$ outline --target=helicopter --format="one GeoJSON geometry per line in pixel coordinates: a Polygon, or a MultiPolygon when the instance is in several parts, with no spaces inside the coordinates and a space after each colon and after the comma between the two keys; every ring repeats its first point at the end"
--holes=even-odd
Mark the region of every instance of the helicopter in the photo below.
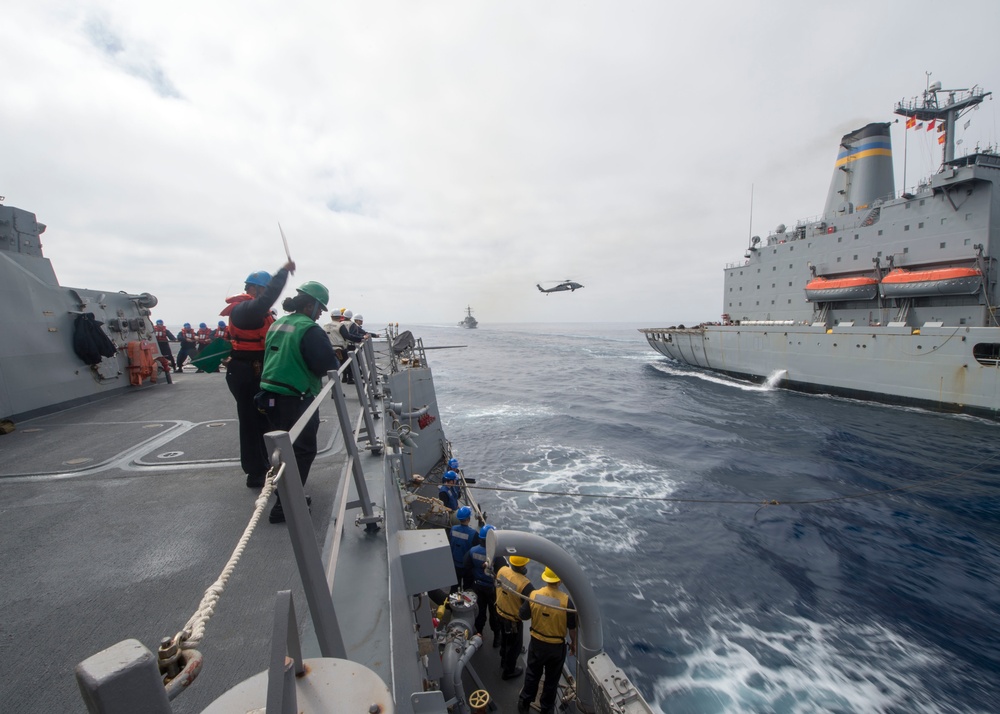
{"type": "Polygon", "coordinates": [[[536,286],[540,292],[548,294],[548,293],[564,291],[571,291],[571,292],[584,287],[583,284],[567,279],[550,288],[544,289],[540,284],[536,284],[536,286]]]}

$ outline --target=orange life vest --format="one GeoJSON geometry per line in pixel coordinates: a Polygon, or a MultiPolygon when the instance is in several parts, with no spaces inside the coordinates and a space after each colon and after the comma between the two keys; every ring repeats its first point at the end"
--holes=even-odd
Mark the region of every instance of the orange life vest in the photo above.
{"type": "Polygon", "coordinates": [[[261,327],[250,330],[241,329],[233,325],[230,315],[234,308],[241,303],[254,298],[246,293],[225,299],[228,304],[219,315],[230,317],[228,330],[233,352],[244,351],[250,351],[263,352],[265,347],[265,339],[269,328],[275,320],[274,316],[268,312],[261,327]]]}
{"type": "Polygon", "coordinates": [[[163,325],[154,325],[154,331],[155,337],[158,342],[164,342],[168,341],[167,328],[163,325]]]}

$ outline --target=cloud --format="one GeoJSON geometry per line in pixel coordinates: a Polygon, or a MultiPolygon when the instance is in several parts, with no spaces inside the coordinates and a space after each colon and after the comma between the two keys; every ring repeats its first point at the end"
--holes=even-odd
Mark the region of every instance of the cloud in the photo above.
{"type": "Polygon", "coordinates": [[[148,55],[148,49],[136,46],[132,43],[126,44],[122,38],[112,29],[104,18],[92,15],[84,25],[84,34],[100,52],[104,53],[113,64],[129,75],[145,81],[159,96],[167,98],[180,98],[180,94],[167,77],[155,59],[148,55]]]}
{"type": "MultiPolygon", "coordinates": [[[[285,259],[277,224],[282,224],[299,269],[292,282],[316,279],[328,285],[334,304],[363,310],[370,324],[392,321],[457,323],[468,304],[484,326],[492,322],[634,319],[660,325],[714,319],[722,312],[722,267],[741,258],[750,236],[818,214],[823,208],[840,136],[866,122],[893,120],[893,103],[923,90],[926,70],[945,83],[975,83],[1000,91],[1000,73],[986,44],[968,43],[961,49],[919,41],[941,9],[924,1],[880,7],[851,2],[828,8],[789,2],[754,4],[397,2],[254,5],[224,0],[206,5],[180,0],[165,6],[102,0],[82,4],[41,0],[4,11],[11,32],[0,49],[7,82],[0,110],[0,193],[49,225],[44,247],[64,285],[156,293],[157,315],[170,323],[209,321],[251,270],[275,270],[285,259]],[[534,283],[572,277],[588,287],[573,294],[540,296],[534,283]]],[[[908,186],[936,169],[938,149],[911,132],[905,144],[908,186]]],[[[975,114],[962,146],[997,142],[996,106],[989,101],[975,114]]],[[[894,126],[898,187],[903,185],[904,132],[894,126]]],[[[965,2],[963,12],[984,17],[993,12],[990,2],[965,2]]]]}

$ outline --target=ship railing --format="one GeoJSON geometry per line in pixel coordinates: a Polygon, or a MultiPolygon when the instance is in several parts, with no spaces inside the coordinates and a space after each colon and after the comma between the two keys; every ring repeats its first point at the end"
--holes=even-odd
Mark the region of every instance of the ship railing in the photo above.
{"type": "MultiPolygon", "coordinates": [[[[348,509],[361,508],[355,522],[370,532],[378,531],[384,517],[376,512],[365,481],[358,445],[364,431],[368,441],[366,448],[376,455],[383,449],[374,429],[374,402],[382,397],[378,389],[379,377],[370,340],[366,340],[338,369],[329,371],[327,384],[288,431],[271,431],[264,436],[272,467],[245,532],[219,579],[209,588],[204,601],[211,599],[210,607],[199,607],[200,618],[199,627],[204,628],[273,490],[277,490],[285,516],[291,544],[323,658],[347,659],[347,653],[332,599],[333,582],[340,546],[343,520],[348,509]],[[311,521],[308,504],[294,452],[294,443],[328,397],[334,401],[347,455],[346,473],[349,468],[353,479],[341,479],[334,501],[334,515],[327,560],[324,564],[311,521]],[[340,379],[347,370],[353,375],[361,412],[355,427],[351,427],[351,417],[340,379]],[[348,502],[351,483],[358,499],[348,502]]],[[[136,639],[125,640],[81,662],[76,669],[77,680],[90,714],[123,714],[140,710],[149,714],[171,714],[170,702],[193,682],[202,666],[202,656],[192,647],[184,648],[184,639],[191,634],[183,630],[173,638],[165,638],[159,653],[169,653],[169,668],[136,639]]],[[[295,676],[304,672],[290,592],[278,592],[267,682],[267,711],[296,712],[295,676]]]]}

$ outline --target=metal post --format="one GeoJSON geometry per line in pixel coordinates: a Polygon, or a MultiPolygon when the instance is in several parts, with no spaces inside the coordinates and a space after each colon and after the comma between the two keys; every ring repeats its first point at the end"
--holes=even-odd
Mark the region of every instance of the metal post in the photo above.
{"type": "MultiPolygon", "coordinates": [[[[331,392],[336,405],[342,435],[352,466],[352,474],[362,510],[364,516],[358,521],[366,524],[366,531],[375,532],[379,529],[378,524],[382,519],[374,514],[373,503],[370,497],[360,461],[358,448],[353,436],[347,404],[342,391],[335,387],[331,392]]],[[[336,373],[332,373],[334,379],[336,373]]]]}
{"type": "Polygon", "coordinates": [[[588,660],[603,652],[603,632],[599,604],[588,577],[572,556],[565,550],[543,537],[518,531],[493,529],[488,532],[486,545],[488,562],[492,562],[495,555],[521,555],[546,565],[559,575],[573,601],[577,611],[578,634],[577,645],[577,704],[582,712],[595,712],[593,688],[586,669],[588,660]]]}
{"type": "Polygon", "coordinates": [[[294,607],[291,591],[285,590],[277,593],[272,633],[271,650],[266,701],[266,711],[284,714],[294,714],[298,711],[295,678],[296,674],[300,675],[305,671],[302,658],[294,607]]]}
{"type": "Polygon", "coordinates": [[[366,437],[368,441],[368,448],[376,455],[380,453],[382,446],[377,437],[374,424],[373,415],[375,408],[374,404],[369,401],[370,394],[370,390],[366,391],[359,376],[357,364],[357,360],[352,360],[349,366],[352,370],[353,377],[365,424],[366,437]]]}
{"type": "MultiPolygon", "coordinates": [[[[309,511],[290,436],[286,431],[275,431],[264,434],[265,442],[274,467],[284,461],[285,467],[283,476],[278,480],[277,488],[286,517],[288,531],[322,654],[326,657],[346,659],[346,651],[333,605],[331,593],[326,589],[326,578],[322,563],[321,555],[309,515],[309,511]]],[[[346,438],[349,432],[345,430],[345,442],[352,443],[352,439],[346,438]]]]}
{"type": "Polygon", "coordinates": [[[368,339],[363,343],[363,347],[365,355],[365,364],[369,377],[369,395],[373,402],[379,394],[378,386],[379,378],[372,340],[368,339]]]}

